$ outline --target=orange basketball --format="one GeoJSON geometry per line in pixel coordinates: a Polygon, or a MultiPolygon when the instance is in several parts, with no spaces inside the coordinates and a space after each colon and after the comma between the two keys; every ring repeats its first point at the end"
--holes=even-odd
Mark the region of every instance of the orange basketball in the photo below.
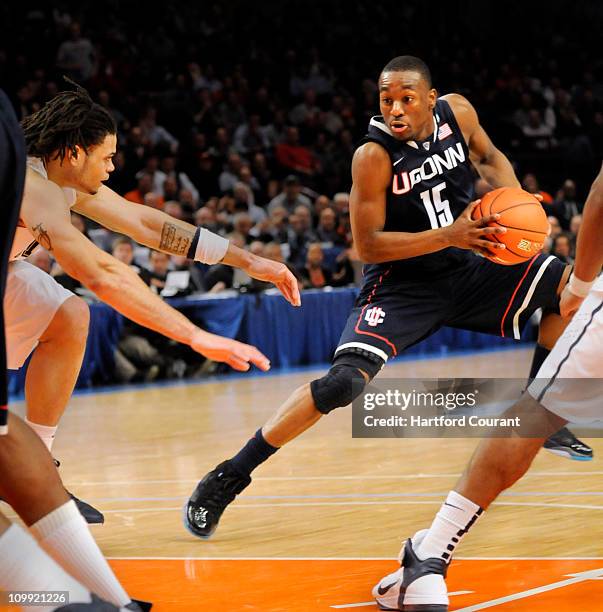
{"type": "Polygon", "coordinates": [[[487,257],[492,261],[504,265],[513,265],[526,261],[541,251],[543,247],[543,242],[549,231],[549,224],[544,210],[536,197],[520,188],[499,188],[484,195],[480,203],[473,211],[473,218],[477,219],[494,214],[500,214],[500,220],[488,224],[492,227],[498,226],[507,228],[506,234],[490,234],[486,237],[494,242],[505,243],[506,249],[492,251],[492,255],[487,257]]]}

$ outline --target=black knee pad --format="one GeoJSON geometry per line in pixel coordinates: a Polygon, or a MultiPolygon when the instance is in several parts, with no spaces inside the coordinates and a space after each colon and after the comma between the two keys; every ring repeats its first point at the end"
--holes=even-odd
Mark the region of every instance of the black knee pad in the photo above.
{"type": "Polygon", "coordinates": [[[326,414],[339,407],[347,406],[362,393],[367,383],[362,373],[365,372],[369,377],[369,381],[374,377],[384,364],[382,359],[372,354],[365,355],[366,351],[359,353],[355,350],[341,352],[337,355],[329,372],[322,378],[312,381],[311,390],[315,405],[319,412],[326,414]]]}

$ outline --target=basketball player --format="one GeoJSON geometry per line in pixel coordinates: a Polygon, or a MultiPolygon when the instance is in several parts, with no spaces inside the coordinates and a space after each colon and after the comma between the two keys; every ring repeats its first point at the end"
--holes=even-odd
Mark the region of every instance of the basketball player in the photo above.
{"type": "MultiPolygon", "coordinates": [[[[381,115],[370,120],[368,133],[353,157],[350,209],[354,242],[362,260],[367,263],[360,295],[343,332],[330,370],[325,376],[295,390],[276,413],[233,458],[222,463],[202,479],[186,504],[185,525],[197,537],[211,537],[226,506],[251,482],[250,473],[275,452],[333,410],[349,404],[362,391],[362,384],[353,385],[353,381],[369,382],[390,359],[446,325],[464,329],[519,338],[522,328],[536,309],[544,308],[542,330],[554,331],[562,325],[557,314],[559,296],[571,270],[553,256],[539,255],[522,265],[500,266],[478,255],[505,247],[486,238],[507,230],[487,226],[497,215],[473,221],[470,214],[475,207],[472,164],[492,187],[520,187],[509,160],[490,141],[469,101],[454,93],[438,99],[427,65],[418,58],[404,56],[393,59],[382,71],[379,81],[381,115]]],[[[540,344],[551,348],[556,338],[540,336],[540,344]]]]}
{"type": "MultiPolygon", "coordinates": [[[[600,229],[603,222],[603,165],[592,187],[583,211],[583,222],[578,238],[574,273],[562,293],[560,305],[561,314],[565,316],[575,315],[544,362],[525,394],[504,416],[512,416],[527,412],[538,418],[538,431],[557,430],[569,421],[584,423],[603,420],[603,276],[599,276],[603,262],[603,239],[600,229]]],[[[444,578],[454,550],[474,523],[503,490],[513,485],[527,471],[545,438],[545,434],[541,437],[488,438],[481,441],[461,478],[442,506],[429,529],[420,531],[406,542],[401,553],[401,568],[383,579],[373,588],[373,595],[381,609],[432,612],[447,612],[448,598],[444,578]]]]}
{"type": "MultiPolygon", "coordinates": [[[[113,118],[102,106],[95,104],[85,90],[76,85],[76,90],[59,93],[39,111],[22,121],[28,156],[24,198],[11,253],[4,307],[6,321],[8,368],[20,368],[31,353],[25,385],[28,423],[50,450],[59,420],[72,393],[84,354],[89,316],[86,304],[47,274],[24,260],[39,244],[49,250],[65,272],[89,288],[101,299],[132,320],[189,346],[209,359],[226,362],[237,370],[247,370],[251,363],[265,371],[270,363],[256,348],[203,331],[153,293],[131,269],[97,247],[70,223],[70,208],[151,248],[212,264],[220,261],[243,269],[253,278],[274,283],[292,304],[299,305],[300,299],[296,281],[285,265],[255,256],[236,247],[220,236],[171,217],[158,210],[129,202],[102,184],[114,168],[112,158],[116,150],[116,128],[113,118]]],[[[103,522],[103,514],[77,499],[81,511],[89,522],[103,522]]]]}
{"type": "MultiPolygon", "coordinates": [[[[59,608],[65,612],[116,612],[120,610],[141,610],[139,606],[130,599],[116,579],[91,535],[85,521],[63,487],[51,455],[36,434],[17,416],[7,414],[6,360],[2,302],[9,254],[21,204],[26,166],[25,142],[9,100],[0,89],[0,417],[0,495],[12,505],[31,532],[12,523],[0,512],[0,591],[67,591],[72,605],[59,608]],[[115,604],[99,600],[91,591],[100,592],[115,604]]],[[[56,605],[22,606],[25,612],[57,610],[56,605]]]]}

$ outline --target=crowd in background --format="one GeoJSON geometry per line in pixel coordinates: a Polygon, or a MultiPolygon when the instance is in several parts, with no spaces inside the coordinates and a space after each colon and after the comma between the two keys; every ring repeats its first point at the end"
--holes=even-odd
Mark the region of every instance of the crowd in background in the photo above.
{"type": "MultiPolygon", "coordinates": [[[[118,126],[118,149],[108,186],[139,205],[153,207],[227,237],[237,246],[288,264],[305,289],[359,284],[362,269],[352,241],[349,216],[350,162],[357,143],[365,132],[370,117],[379,112],[376,79],[382,66],[393,56],[411,51],[431,65],[435,86],[442,94],[453,90],[470,98],[493,141],[510,157],[526,190],[540,193],[552,227],[546,250],[571,263],[586,191],[603,155],[603,64],[598,59],[598,28],[577,29],[580,18],[601,23],[601,9],[593,4],[576,13],[567,2],[556,3],[546,15],[527,7],[507,6],[502,17],[493,6],[480,7],[480,23],[499,26],[488,32],[473,27],[476,15],[471,3],[457,2],[434,8],[411,0],[393,11],[389,3],[358,4],[352,12],[344,2],[292,3],[285,14],[276,3],[179,3],[167,0],[154,10],[109,0],[103,3],[76,2],[0,7],[1,23],[24,23],[26,27],[4,31],[0,40],[0,83],[12,97],[20,119],[33,112],[64,87],[63,73],[88,88],[94,98],[111,112],[118,126]],[[509,27],[513,27],[511,49],[505,35],[509,27]],[[437,20],[430,19],[430,10],[441,12],[437,20]]],[[[225,265],[206,266],[145,249],[73,214],[74,222],[99,246],[135,268],[153,290],[168,296],[229,290],[260,291],[266,286],[225,265]]],[[[165,346],[139,328],[128,326],[120,347],[123,357],[122,380],[191,374],[190,355],[175,355],[168,365],[164,362],[165,346]],[[148,354],[145,367],[127,367],[140,352],[148,354]],[[134,347],[128,337],[142,338],[134,347]]],[[[39,251],[30,258],[71,289],[78,290],[77,284],[53,264],[47,252],[39,251]]],[[[478,195],[490,187],[476,177],[478,195]]]]}

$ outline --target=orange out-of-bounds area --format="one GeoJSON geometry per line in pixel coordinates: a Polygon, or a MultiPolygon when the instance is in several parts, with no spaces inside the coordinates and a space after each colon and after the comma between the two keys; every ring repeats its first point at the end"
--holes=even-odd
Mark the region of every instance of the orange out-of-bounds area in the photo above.
{"type": "MultiPolygon", "coordinates": [[[[384,575],[396,569],[396,562],[380,560],[149,560],[117,559],[110,564],[132,597],[153,601],[153,612],[192,611],[214,612],[227,611],[298,612],[348,610],[353,612],[376,610],[377,606],[371,602],[371,587],[384,575]]],[[[465,610],[471,612],[483,609],[530,612],[588,612],[603,611],[603,559],[575,560],[534,560],[530,559],[461,560],[452,563],[447,581],[450,594],[450,610],[465,610]]]]}

